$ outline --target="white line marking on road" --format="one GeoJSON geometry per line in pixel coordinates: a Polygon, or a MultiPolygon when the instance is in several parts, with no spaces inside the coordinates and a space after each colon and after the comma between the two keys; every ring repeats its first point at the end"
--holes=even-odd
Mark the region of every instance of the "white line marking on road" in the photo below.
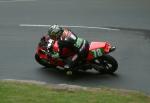
{"type": "MultiPolygon", "coordinates": [[[[96,29],[107,30],[120,31],[120,29],[107,28],[103,27],[97,27],[83,26],[72,26],[64,25],[60,25],[61,27],[65,27],[78,28],[92,29],[96,29]]],[[[21,24],[18,26],[25,27],[50,27],[52,25],[43,25],[29,24],[21,24]]]]}
{"type": "Polygon", "coordinates": [[[27,2],[38,1],[36,0],[0,0],[0,3],[5,3],[18,2],[27,2]]]}

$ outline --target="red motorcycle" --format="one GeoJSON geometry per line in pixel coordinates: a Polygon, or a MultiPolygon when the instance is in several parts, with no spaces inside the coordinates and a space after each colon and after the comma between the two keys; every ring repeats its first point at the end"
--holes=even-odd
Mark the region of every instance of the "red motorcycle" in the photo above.
{"type": "MultiPolygon", "coordinates": [[[[80,70],[87,71],[85,70],[93,69],[93,68],[100,73],[113,73],[117,70],[118,66],[118,64],[116,60],[111,56],[108,54],[116,49],[116,48],[109,43],[107,42],[92,42],[90,43],[89,52],[87,56],[84,61],[78,61],[78,62],[73,70],[79,71],[80,70]]],[[[57,41],[54,41],[46,36],[44,36],[39,43],[37,49],[36,48],[35,59],[36,61],[43,66],[48,67],[59,67],[63,68],[65,64],[61,58],[55,58],[51,56],[51,53],[58,53],[59,51],[58,45],[57,41]],[[47,47],[51,47],[51,50],[47,49],[47,47]]],[[[68,56],[70,56],[74,54],[72,51],[65,49],[63,51],[63,55],[67,57],[68,56]]]]}

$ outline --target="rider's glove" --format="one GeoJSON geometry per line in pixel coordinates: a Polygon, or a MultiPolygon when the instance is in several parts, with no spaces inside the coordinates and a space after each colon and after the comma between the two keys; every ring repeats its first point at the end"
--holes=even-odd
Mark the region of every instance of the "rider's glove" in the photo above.
{"type": "Polygon", "coordinates": [[[59,53],[57,52],[53,52],[51,55],[51,57],[55,58],[59,58],[59,53]]]}

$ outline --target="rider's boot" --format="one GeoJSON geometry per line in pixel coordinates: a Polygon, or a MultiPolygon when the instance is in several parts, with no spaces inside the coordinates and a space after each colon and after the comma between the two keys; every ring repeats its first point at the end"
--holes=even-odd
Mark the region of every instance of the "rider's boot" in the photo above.
{"type": "Polygon", "coordinates": [[[67,74],[68,76],[73,74],[71,70],[69,70],[66,72],[66,76],[67,74]]]}
{"type": "Polygon", "coordinates": [[[66,75],[72,75],[73,73],[69,65],[65,65],[64,67],[66,71],[66,75]]]}

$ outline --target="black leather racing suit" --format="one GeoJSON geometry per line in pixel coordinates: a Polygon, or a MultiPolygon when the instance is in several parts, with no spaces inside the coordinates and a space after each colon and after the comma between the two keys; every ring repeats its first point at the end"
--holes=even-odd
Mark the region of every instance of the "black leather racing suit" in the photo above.
{"type": "Polygon", "coordinates": [[[64,38],[61,38],[61,36],[59,40],[58,38],[59,51],[60,49],[59,53],[60,57],[64,58],[63,55],[63,49],[66,48],[75,52],[76,53],[72,56],[70,56],[64,59],[64,62],[70,67],[68,68],[74,69],[72,68],[76,65],[77,61],[80,61],[85,59],[88,53],[89,49],[89,45],[88,41],[78,37],[73,33],[70,31],[70,35],[64,38]]]}

